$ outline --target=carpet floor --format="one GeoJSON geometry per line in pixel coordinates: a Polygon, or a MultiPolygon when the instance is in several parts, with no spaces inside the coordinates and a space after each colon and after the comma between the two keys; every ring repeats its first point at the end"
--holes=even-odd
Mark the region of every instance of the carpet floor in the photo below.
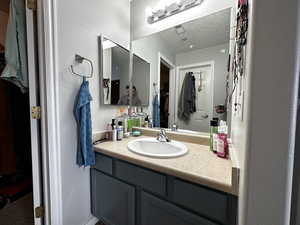
{"type": "Polygon", "coordinates": [[[33,198],[32,193],[31,193],[7,205],[1,210],[0,211],[0,224],[3,225],[32,225],[34,224],[33,211],[33,198]]]}

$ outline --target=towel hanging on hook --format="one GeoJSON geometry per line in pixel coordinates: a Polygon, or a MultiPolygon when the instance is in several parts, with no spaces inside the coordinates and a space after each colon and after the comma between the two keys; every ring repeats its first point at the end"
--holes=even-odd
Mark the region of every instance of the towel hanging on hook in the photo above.
{"type": "Polygon", "coordinates": [[[80,64],[84,62],[84,61],[88,62],[91,68],[91,70],[90,74],[86,75],[78,73],[75,72],[74,69],[73,65],[70,66],[72,74],[75,75],[82,77],[84,78],[82,79],[91,78],[93,77],[93,65],[92,61],[88,59],[77,54],[75,56],[75,62],[79,63],[80,64]]]}

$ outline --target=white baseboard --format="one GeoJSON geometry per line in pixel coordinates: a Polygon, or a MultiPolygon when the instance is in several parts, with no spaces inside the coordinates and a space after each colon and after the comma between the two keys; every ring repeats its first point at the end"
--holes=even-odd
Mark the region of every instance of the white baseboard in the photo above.
{"type": "Polygon", "coordinates": [[[96,217],[92,217],[88,222],[89,223],[84,224],[87,225],[94,225],[99,221],[96,217]]]}

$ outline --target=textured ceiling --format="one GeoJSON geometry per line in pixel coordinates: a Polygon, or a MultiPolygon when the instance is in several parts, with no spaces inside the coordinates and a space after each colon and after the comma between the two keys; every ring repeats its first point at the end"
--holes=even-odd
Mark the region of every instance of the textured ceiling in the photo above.
{"type": "Polygon", "coordinates": [[[176,28],[171,28],[161,32],[157,34],[165,41],[169,48],[172,48],[175,53],[185,52],[197,49],[201,49],[210,47],[218,45],[229,42],[230,38],[230,9],[226,9],[217,13],[204,17],[182,24],[183,27],[186,32],[184,36],[188,38],[184,42],[181,37],[176,33],[176,28]],[[191,50],[190,45],[194,45],[191,50]]]}

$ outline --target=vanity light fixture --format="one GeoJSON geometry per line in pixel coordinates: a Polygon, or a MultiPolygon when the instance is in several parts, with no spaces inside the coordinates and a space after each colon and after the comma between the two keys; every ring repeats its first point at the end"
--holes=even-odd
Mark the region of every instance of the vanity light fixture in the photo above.
{"type": "Polygon", "coordinates": [[[146,11],[147,18],[148,24],[152,24],[166,18],[194,7],[200,5],[205,0],[161,0],[155,8],[156,9],[152,9],[148,7],[146,11]]]}

